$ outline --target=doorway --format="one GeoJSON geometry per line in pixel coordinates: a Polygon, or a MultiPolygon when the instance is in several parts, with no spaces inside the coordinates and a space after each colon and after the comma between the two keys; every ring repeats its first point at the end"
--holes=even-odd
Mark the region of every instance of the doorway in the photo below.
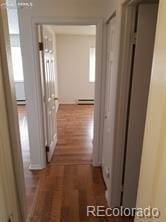
{"type": "Polygon", "coordinates": [[[145,122],[150,81],[151,73],[154,45],[158,7],[158,3],[153,1],[142,2],[134,1],[130,1],[123,4],[122,11],[121,38],[118,82],[117,87],[118,87],[116,104],[116,129],[113,144],[110,149],[113,154],[112,164],[110,173],[108,172],[106,167],[104,168],[108,183],[108,201],[112,207],[121,206],[130,208],[135,207],[136,203],[137,191],[138,185],[142,151],[145,122]]]}
{"type": "MultiPolygon", "coordinates": [[[[96,134],[96,140],[93,140],[93,122],[95,114],[93,113],[95,105],[96,107],[96,118],[100,114],[98,109],[100,104],[94,105],[94,101],[94,97],[87,97],[81,96],[74,99],[75,102],[74,107],[77,106],[78,110],[74,109],[77,114],[72,116],[74,120],[75,116],[80,116],[81,110],[84,109],[82,117],[83,121],[82,120],[81,126],[86,125],[86,127],[82,127],[82,131],[83,141],[85,138],[87,139],[84,145],[85,151],[81,147],[78,153],[74,157],[75,160],[78,156],[76,163],[79,159],[84,166],[81,168],[86,169],[84,170],[88,169],[90,173],[89,172],[90,177],[93,176],[93,172],[91,173],[92,168],[91,166],[92,160],[93,144],[98,144],[98,134],[96,134]],[[89,164],[88,166],[85,165],[89,164]]],[[[41,166],[31,165],[29,170],[29,165],[28,163],[25,172],[25,182],[28,193],[27,197],[28,205],[27,203],[28,209],[28,214],[31,215],[35,205],[34,203],[35,197],[38,193],[38,188],[41,181],[44,183],[43,179],[43,175],[45,175],[45,170],[41,171],[35,171],[35,170],[41,169],[41,166]],[[31,171],[32,168],[34,171],[31,171]]],[[[102,45],[101,37],[99,34],[101,30],[100,23],[98,26],[98,35],[99,35],[97,47],[95,49],[94,45],[88,50],[88,54],[86,60],[88,64],[88,80],[90,85],[94,84],[95,78],[95,68],[94,68],[96,56],[96,51],[100,51],[99,55],[101,52],[100,50],[102,45]],[[97,49],[99,50],[94,50],[97,49]],[[92,74],[93,71],[93,76],[92,74]]],[[[27,114],[25,110],[23,104],[19,105],[20,115],[20,121],[21,123],[20,128],[26,128],[27,122],[27,114]]],[[[35,159],[36,156],[39,160],[40,158],[40,153],[36,153],[35,157],[32,152],[34,150],[31,143],[30,151],[31,153],[31,158],[35,159]]],[[[100,70],[100,62],[98,62],[96,71],[98,74],[98,84],[100,84],[99,80],[100,70]]],[[[79,128],[80,126],[77,122],[77,126],[75,126],[75,133],[79,128]]],[[[99,156],[95,155],[94,161],[98,163],[98,157],[99,156]]],[[[96,169],[95,172],[100,176],[100,169],[96,169]]],[[[32,104],[30,100],[27,101],[32,107],[36,104],[32,104]]],[[[56,95],[54,95],[54,101],[58,102],[56,95]]],[[[32,115],[29,115],[31,118],[29,122],[32,122],[32,115]]],[[[35,120],[33,126],[35,127],[37,120],[35,120]]],[[[73,159],[68,160],[73,164],[73,159]]],[[[52,67],[48,67],[49,73],[52,67]]],[[[27,140],[27,130],[23,137],[26,135],[27,140]]],[[[100,179],[101,187],[103,181],[100,179]]],[[[43,146],[39,147],[44,151],[43,146]]],[[[50,80],[51,80],[53,76],[49,76],[50,80]]],[[[90,22],[89,23],[98,23],[99,22],[90,22]]],[[[51,82],[51,87],[53,90],[53,86],[51,82]]],[[[69,106],[74,104],[65,104],[69,106]]],[[[49,162],[52,158],[47,159],[49,162]]],[[[42,167],[46,167],[43,163],[42,167]]],[[[64,159],[64,154],[62,150],[63,157],[64,159]]],[[[99,133],[98,126],[97,128],[98,133],[99,133]]],[[[85,36],[88,34],[82,34],[85,36]]],[[[26,85],[27,83],[26,79],[25,77],[26,85]]],[[[29,89],[31,86],[29,83],[29,89]]],[[[32,136],[31,130],[29,130],[32,136]]],[[[37,138],[34,135],[33,138],[37,138]]],[[[99,60],[100,55],[97,59],[99,60]]],[[[38,86],[36,84],[36,89],[38,86]]],[[[93,27],[97,25],[93,25],[93,27]]],[[[60,110],[64,110],[63,108],[60,110]]],[[[55,150],[55,146],[53,146],[55,150]]],[[[52,128],[51,133],[52,135],[52,128]]],[[[79,135],[76,136],[80,137],[79,135]]],[[[49,45],[50,48],[50,42],[49,45]]],[[[63,125],[66,126],[66,124],[63,125]]],[[[72,111],[72,106],[71,109],[72,111]]],[[[62,112],[60,115],[61,116],[62,112]]],[[[51,182],[51,177],[50,180],[51,182]]]]}
{"type": "Polygon", "coordinates": [[[43,25],[39,24],[37,30],[38,30],[39,44],[38,53],[40,60],[41,81],[44,128],[44,135],[46,151],[47,167],[43,170],[39,176],[39,181],[33,210],[30,216],[34,219],[36,218],[41,221],[49,221],[51,217],[58,221],[62,220],[67,221],[74,221],[87,220],[86,207],[89,203],[98,203],[106,205],[104,194],[104,185],[100,168],[93,168],[92,166],[94,127],[95,86],[96,72],[95,68],[96,64],[96,26],[77,26],[43,25]],[[93,190],[94,185],[96,190],[93,190]]]}
{"type": "Polygon", "coordinates": [[[149,3],[143,2],[145,3],[140,3],[135,6],[135,23],[133,26],[132,34],[133,38],[131,41],[131,63],[129,67],[129,84],[128,99],[127,116],[126,123],[125,146],[124,155],[122,184],[123,186],[122,198],[122,202],[123,206],[130,208],[136,206],[136,201],[138,185],[142,152],[146,114],[148,99],[149,89],[151,76],[153,56],[156,28],[158,9],[158,4],[153,2],[149,3]]]}
{"type": "Polygon", "coordinates": [[[85,163],[92,163],[93,145],[94,112],[95,96],[95,86],[96,54],[96,29],[95,25],[87,26],[79,26],[42,25],[38,26],[39,41],[41,46],[39,54],[40,58],[41,76],[42,91],[44,100],[43,103],[43,111],[45,134],[45,140],[47,163],[52,161],[56,164],[85,163]]]}

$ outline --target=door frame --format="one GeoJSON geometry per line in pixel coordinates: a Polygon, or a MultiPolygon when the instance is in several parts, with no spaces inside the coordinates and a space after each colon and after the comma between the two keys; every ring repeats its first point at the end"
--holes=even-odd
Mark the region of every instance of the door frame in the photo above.
{"type": "Polygon", "coordinates": [[[124,156],[125,151],[124,150],[125,143],[126,127],[126,122],[128,103],[128,93],[129,89],[130,73],[129,71],[131,63],[131,50],[130,43],[132,27],[134,26],[134,16],[135,14],[134,7],[130,5],[132,0],[127,0],[121,6],[121,11],[119,29],[119,44],[118,49],[119,57],[117,63],[119,67],[117,71],[118,78],[117,95],[117,104],[116,111],[117,109],[116,122],[116,127],[114,147],[115,152],[114,153],[114,165],[112,173],[112,181],[113,181],[111,189],[107,199],[110,206],[113,207],[121,206],[122,192],[123,188],[122,185],[124,156]]]}
{"type": "MultiPolygon", "coordinates": [[[[84,25],[82,26],[89,25],[96,25],[96,74],[95,91],[95,95],[94,118],[94,134],[93,147],[92,166],[100,166],[102,159],[102,138],[103,134],[104,104],[104,71],[105,71],[103,63],[104,63],[103,46],[104,43],[103,38],[103,34],[104,20],[101,18],[82,18],[50,17],[52,18],[46,17],[33,17],[31,23],[32,21],[32,38],[33,42],[32,42],[34,50],[35,66],[35,72],[37,73],[36,77],[39,83],[37,87],[38,94],[37,95],[39,101],[41,101],[40,107],[42,111],[40,116],[43,116],[41,92],[42,92],[40,74],[40,68],[38,46],[38,41],[37,26],[40,25],[84,25]]],[[[44,142],[40,150],[41,162],[41,166],[42,168],[46,167],[45,154],[44,142]]],[[[39,123],[42,130],[44,132],[44,123],[39,123]]],[[[41,141],[43,141],[43,133],[41,136],[41,141]]]]}
{"type": "Polygon", "coordinates": [[[20,221],[25,221],[27,208],[26,210],[25,191],[25,182],[24,178],[23,165],[21,147],[19,128],[19,124],[17,110],[16,96],[15,87],[14,77],[12,67],[12,65],[10,43],[7,12],[6,8],[1,8],[0,6],[0,56],[2,68],[2,72],[4,92],[5,94],[4,100],[6,104],[7,117],[10,140],[9,142],[11,148],[10,153],[6,157],[10,159],[10,154],[12,158],[13,171],[13,175],[15,180],[16,195],[18,200],[18,205],[17,207],[20,214],[20,221]]]}
{"type": "MultiPolygon", "coordinates": [[[[118,13],[119,18],[118,30],[119,28],[119,35],[118,56],[118,70],[117,72],[118,76],[117,107],[116,125],[115,140],[115,148],[116,152],[114,152],[114,168],[112,173],[112,177],[114,182],[112,185],[111,193],[107,197],[108,204],[113,207],[121,206],[122,200],[122,195],[121,193],[123,189],[122,181],[123,177],[125,147],[126,129],[127,117],[128,101],[129,97],[130,77],[130,72],[132,52],[131,43],[131,34],[133,30],[135,23],[135,19],[136,7],[141,1],[139,0],[126,0],[121,3],[121,7],[118,13]]],[[[155,2],[157,1],[153,0],[149,1],[147,0],[148,3],[155,2]]]]}
{"type": "MultiPolygon", "coordinates": [[[[158,10],[158,2],[150,1],[144,1],[142,2],[134,2],[134,6],[136,10],[134,32],[137,34],[131,35],[131,42],[133,49],[135,48],[132,53],[133,54],[131,67],[130,68],[130,80],[128,106],[126,126],[125,147],[124,163],[123,184],[123,189],[124,193],[123,198],[123,206],[131,208],[136,206],[136,196],[138,188],[138,183],[140,171],[142,153],[143,139],[145,130],[146,118],[147,105],[148,101],[149,89],[151,77],[152,67],[154,49],[156,26],[158,10]],[[145,89],[142,90],[142,97],[138,96],[140,91],[140,86],[138,89],[138,83],[140,80],[138,78],[139,74],[142,69],[139,70],[140,60],[141,56],[142,51],[140,51],[143,47],[142,42],[144,45],[144,47],[147,45],[147,49],[146,58],[143,63],[147,73],[146,77],[139,77],[140,78],[145,78],[144,80],[142,79],[141,82],[144,81],[144,85],[145,89]],[[137,139],[133,140],[133,126],[139,123],[139,131],[137,137],[137,139]],[[145,21],[145,23],[150,19],[149,24],[152,27],[147,31],[143,24],[145,21]],[[137,114],[141,112],[141,116],[138,122],[138,116],[134,113],[136,112],[137,114]],[[150,43],[144,44],[144,36],[146,36],[146,42],[150,43]],[[134,162],[131,160],[131,164],[129,160],[135,156],[134,162]],[[136,106],[141,107],[140,110],[135,109],[136,106]],[[135,101],[135,97],[138,99],[139,103],[135,101]],[[131,166],[135,167],[134,172],[131,166]],[[148,16],[148,19],[146,18],[150,13],[151,17],[148,16]],[[133,150],[134,144],[136,149],[133,150]],[[144,27],[144,31],[140,28],[144,27]],[[147,10],[145,14],[144,10],[147,10]],[[149,36],[147,41],[147,35],[149,36]],[[140,15],[141,11],[143,14],[140,15]],[[145,35],[143,34],[145,30],[145,35]],[[141,106],[139,105],[141,101],[141,106]]],[[[145,69],[143,72],[145,73],[145,69]]]]}

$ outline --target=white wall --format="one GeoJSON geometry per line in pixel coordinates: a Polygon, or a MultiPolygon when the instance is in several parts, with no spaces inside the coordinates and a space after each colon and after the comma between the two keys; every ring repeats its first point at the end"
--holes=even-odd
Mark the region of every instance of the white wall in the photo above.
{"type": "MultiPolygon", "coordinates": [[[[54,63],[55,77],[55,97],[59,98],[59,91],[58,86],[59,88],[58,83],[58,68],[57,53],[57,49],[56,36],[53,31],[53,43],[54,47],[53,45],[54,49],[54,59],[55,57],[54,63]]],[[[59,104],[59,100],[57,100],[56,103],[56,111],[58,111],[59,104]]]]}
{"type": "Polygon", "coordinates": [[[25,104],[25,99],[26,101],[25,95],[24,82],[15,82],[16,97],[17,103],[17,104],[21,104],[19,103],[24,104],[25,104]]]}
{"type": "Polygon", "coordinates": [[[42,104],[40,95],[39,74],[37,59],[36,60],[37,55],[34,53],[34,49],[37,45],[32,44],[35,38],[36,42],[35,29],[32,25],[32,20],[37,19],[41,21],[52,21],[57,18],[61,18],[64,17],[69,20],[74,18],[75,19],[83,18],[88,19],[96,19],[103,18],[107,15],[109,8],[107,7],[110,0],[70,0],[72,1],[64,0],[49,0],[47,1],[35,0],[32,8],[19,8],[18,13],[19,11],[20,28],[23,63],[25,86],[26,100],[28,116],[28,121],[30,144],[31,154],[30,156],[31,160],[31,164],[36,168],[41,168],[45,166],[44,149],[43,129],[42,122],[42,104]]]}
{"type": "Polygon", "coordinates": [[[0,178],[1,176],[0,185],[0,221],[8,221],[10,215],[12,214],[16,221],[20,222],[21,220],[20,214],[18,207],[18,200],[16,184],[15,175],[13,167],[13,163],[12,158],[11,151],[13,147],[11,145],[11,134],[9,134],[9,125],[8,123],[9,119],[7,115],[6,102],[7,99],[4,90],[4,76],[2,75],[9,74],[3,71],[2,68],[2,60],[1,54],[2,56],[2,51],[0,51],[0,102],[1,106],[0,119],[1,124],[0,125],[0,136],[1,134],[0,143],[0,147],[1,151],[0,156],[0,178]]]}
{"type": "Polygon", "coordinates": [[[57,52],[58,70],[58,82],[59,96],[59,100],[61,104],[74,104],[77,99],[94,99],[94,83],[89,82],[89,59],[90,47],[95,47],[95,36],[85,35],[73,35],[58,34],[56,37],[57,52]]]}

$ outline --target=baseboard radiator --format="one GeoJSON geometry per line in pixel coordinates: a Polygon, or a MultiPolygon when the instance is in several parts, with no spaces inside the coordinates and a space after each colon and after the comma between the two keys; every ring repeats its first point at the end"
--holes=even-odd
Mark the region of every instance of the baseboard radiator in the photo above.
{"type": "Polygon", "coordinates": [[[95,101],[94,99],[77,99],[76,102],[78,105],[94,105],[95,101]]]}
{"type": "Polygon", "coordinates": [[[19,105],[26,105],[26,100],[16,100],[18,106],[19,105]]]}

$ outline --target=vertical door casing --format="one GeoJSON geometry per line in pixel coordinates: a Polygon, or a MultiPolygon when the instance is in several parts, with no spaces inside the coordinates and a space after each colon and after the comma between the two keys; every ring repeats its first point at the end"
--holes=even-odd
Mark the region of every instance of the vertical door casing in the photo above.
{"type": "Polygon", "coordinates": [[[155,31],[156,27],[157,15],[158,8],[156,4],[140,4],[138,10],[137,31],[133,71],[131,75],[132,75],[132,82],[131,97],[129,111],[129,116],[126,148],[125,169],[123,191],[123,207],[135,207],[136,203],[137,190],[139,178],[140,166],[142,151],[145,122],[147,105],[149,89],[153,55],[154,45],[155,31]]]}
{"type": "Polygon", "coordinates": [[[112,179],[112,173],[114,149],[114,139],[115,125],[116,95],[117,76],[115,70],[115,41],[116,41],[115,37],[116,17],[113,17],[107,25],[107,66],[106,79],[105,110],[104,128],[103,141],[102,165],[102,169],[105,182],[106,183],[108,199],[111,199],[110,195],[109,197],[111,187],[112,179]]]}
{"type": "MultiPolygon", "coordinates": [[[[18,120],[17,109],[16,104],[15,85],[13,75],[12,65],[11,58],[11,51],[9,42],[9,32],[7,12],[7,7],[1,7],[0,10],[0,102],[1,106],[0,111],[0,178],[1,194],[3,191],[2,200],[0,195],[0,200],[2,205],[4,204],[0,211],[5,208],[8,215],[7,220],[5,217],[5,221],[12,220],[10,221],[24,222],[26,215],[25,190],[25,183],[24,178],[22,157],[20,139],[18,120]],[[5,200],[6,198],[6,206],[5,204],[5,200]]],[[[6,3],[6,0],[0,1],[2,5],[6,3]]]]}

